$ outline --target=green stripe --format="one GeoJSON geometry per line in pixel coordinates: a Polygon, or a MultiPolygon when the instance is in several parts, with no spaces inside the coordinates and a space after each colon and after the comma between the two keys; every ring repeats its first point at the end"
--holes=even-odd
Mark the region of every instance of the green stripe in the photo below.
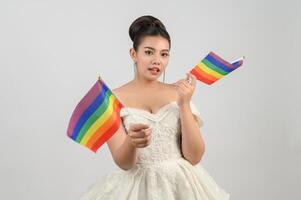
{"type": "Polygon", "coordinates": [[[220,68],[216,66],[206,59],[204,59],[200,62],[202,62],[209,68],[219,73],[219,74],[226,75],[229,73],[220,68]]]}
{"type": "Polygon", "coordinates": [[[77,142],[81,142],[82,139],[88,130],[96,121],[106,110],[109,105],[109,99],[111,95],[112,94],[110,90],[107,90],[105,97],[105,100],[103,102],[89,118],[85,123],[81,129],[78,135],[76,140],[77,142]]]}

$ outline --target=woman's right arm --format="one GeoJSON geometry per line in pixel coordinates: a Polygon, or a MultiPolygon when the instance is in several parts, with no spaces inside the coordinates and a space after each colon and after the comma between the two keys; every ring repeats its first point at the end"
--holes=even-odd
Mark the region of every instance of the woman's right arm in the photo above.
{"type": "MultiPolygon", "coordinates": [[[[109,148],[113,158],[116,164],[121,168],[125,170],[129,170],[136,164],[137,152],[137,148],[144,148],[150,144],[151,136],[151,130],[148,125],[144,124],[134,124],[129,127],[128,134],[122,123],[120,123],[120,127],[112,136],[107,142],[109,148]],[[147,128],[149,130],[143,130],[147,128]]],[[[117,89],[112,91],[116,94],[119,93],[117,89]]]]}
{"type": "Polygon", "coordinates": [[[114,134],[107,142],[109,148],[115,163],[121,168],[124,170],[128,170],[132,168],[136,163],[136,158],[137,150],[136,148],[131,142],[130,136],[127,134],[122,123],[121,123],[119,128],[114,134]]]}

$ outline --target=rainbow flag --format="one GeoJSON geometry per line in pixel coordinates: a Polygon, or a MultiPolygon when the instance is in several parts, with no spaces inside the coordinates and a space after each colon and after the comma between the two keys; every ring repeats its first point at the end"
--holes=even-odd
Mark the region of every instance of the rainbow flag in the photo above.
{"type": "Polygon", "coordinates": [[[242,66],[244,57],[237,59],[237,60],[230,63],[220,57],[211,51],[205,58],[190,71],[191,74],[195,75],[197,79],[209,85],[213,84],[215,82],[236,69],[241,66],[242,66]]]}
{"type": "Polygon", "coordinates": [[[68,125],[67,134],[71,139],[95,152],[100,148],[102,144],[106,142],[119,128],[121,123],[120,111],[123,106],[116,97],[101,79],[99,78],[97,82],[93,86],[81,100],[78,104],[73,112],[68,125]]]}

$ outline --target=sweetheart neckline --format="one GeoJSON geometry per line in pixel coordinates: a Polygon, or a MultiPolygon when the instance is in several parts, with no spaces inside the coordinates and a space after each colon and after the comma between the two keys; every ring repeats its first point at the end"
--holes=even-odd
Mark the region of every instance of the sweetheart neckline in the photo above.
{"type": "Polygon", "coordinates": [[[149,111],[144,109],[132,107],[127,106],[123,106],[122,108],[127,109],[131,109],[133,110],[145,112],[151,115],[155,116],[157,115],[163,110],[169,106],[174,104],[177,105],[177,101],[172,101],[170,102],[165,104],[158,109],[157,112],[153,113],[152,113],[149,111]]]}

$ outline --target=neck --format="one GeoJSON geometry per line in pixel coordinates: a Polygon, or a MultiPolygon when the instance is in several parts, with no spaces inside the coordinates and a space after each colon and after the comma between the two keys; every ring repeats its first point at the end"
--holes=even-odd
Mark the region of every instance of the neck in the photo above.
{"type": "Polygon", "coordinates": [[[156,80],[148,80],[137,77],[135,77],[132,81],[132,82],[137,88],[142,89],[152,89],[150,90],[158,89],[160,86],[161,85],[159,81],[155,79],[156,80]]]}

